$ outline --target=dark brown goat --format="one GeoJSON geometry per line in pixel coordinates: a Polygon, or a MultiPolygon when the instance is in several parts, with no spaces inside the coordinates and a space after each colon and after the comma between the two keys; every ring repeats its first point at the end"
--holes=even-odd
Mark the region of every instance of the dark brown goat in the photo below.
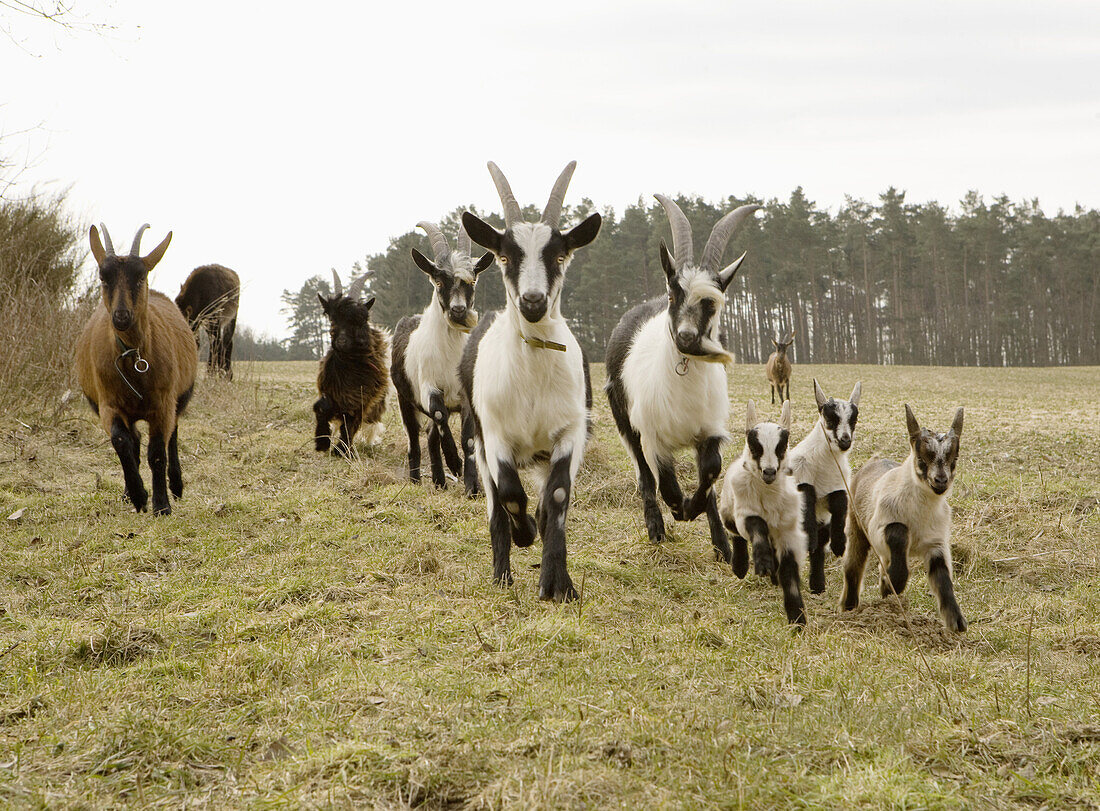
{"type": "Polygon", "coordinates": [[[177,420],[192,395],[197,366],[197,352],[193,335],[179,310],[168,296],[148,289],[148,274],[167,251],[172,232],[144,258],[139,255],[141,235],[149,225],[143,225],[134,238],[129,256],[117,256],[106,228],[100,224],[105,247],[95,226],[90,229],[91,250],[99,268],[103,306],[95,309],[76,344],[75,361],[80,385],[113,445],[122,465],[126,494],[138,512],[145,510],[148,498],[139,470],[140,436],[134,423],[145,420],[149,427],[148,459],[152,475],[153,514],[171,513],[166,482],[177,499],[182,496],[183,485],[177,445],[177,420]]]}
{"type": "Polygon", "coordinates": [[[778,387],[781,402],[790,399],[789,389],[792,366],[787,356],[787,352],[794,340],[794,330],[785,341],[771,339],[776,348],[766,363],[765,374],[771,386],[771,403],[775,404],[775,394],[778,387]]]}
{"type": "Polygon", "coordinates": [[[175,301],[195,334],[197,344],[199,328],[204,328],[209,338],[208,374],[223,373],[227,379],[232,380],[231,355],[239,302],[240,282],[237,272],[220,265],[212,264],[195,268],[185,281],[175,301]]]}
{"type": "Polygon", "coordinates": [[[380,423],[385,408],[389,382],[389,337],[385,331],[369,323],[369,312],[374,302],[373,296],[364,301],[358,297],[367,273],[354,281],[345,296],[338,276],[334,270],[335,293],[330,299],[318,294],[322,307],[330,322],[331,348],[321,361],[318,379],[319,398],[313,406],[316,415],[315,446],[317,451],[329,451],[347,457],[352,456],[354,437],[362,423],[373,424],[380,423]],[[337,442],[331,434],[331,423],[334,419],[340,426],[340,437],[337,442]]]}

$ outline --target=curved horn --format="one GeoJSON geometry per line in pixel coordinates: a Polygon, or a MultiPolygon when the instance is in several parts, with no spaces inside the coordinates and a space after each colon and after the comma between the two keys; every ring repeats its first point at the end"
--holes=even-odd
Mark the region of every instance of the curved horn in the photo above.
{"type": "Polygon", "coordinates": [[[655,198],[661,203],[669,220],[672,229],[673,247],[673,256],[678,270],[693,262],[693,238],[690,224],[683,212],[673,200],[661,194],[654,194],[655,198]]]}
{"type": "Polygon", "coordinates": [[[359,298],[365,283],[368,279],[374,275],[374,271],[367,271],[351,282],[349,286],[347,294],[349,298],[355,299],[359,298]]]}
{"type": "Polygon", "coordinates": [[[509,228],[516,223],[522,221],[522,212],[519,204],[511,190],[508,182],[504,175],[494,162],[490,161],[487,165],[504,208],[505,227],[509,228]]]}
{"type": "Polygon", "coordinates": [[[723,217],[716,223],[706,244],[700,262],[700,268],[716,273],[720,267],[721,259],[730,238],[746,219],[763,206],[751,204],[741,206],[723,217]]]}
{"type": "Polygon", "coordinates": [[[134,257],[139,256],[140,244],[143,232],[150,227],[148,223],[144,223],[138,230],[134,237],[129,256],[134,257]]]}
{"type": "Polygon", "coordinates": [[[473,249],[473,244],[472,240],[460,223],[457,240],[457,250],[464,255],[472,257],[473,249]]]}
{"type": "Polygon", "coordinates": [[[450,254],[451,252],[445,236],[436,224],[428,221],[420,221],[417,225],[428,235],[435,259],[437,264],[449,264],[450,254]]]}
{"type": "Polygon", "coordinates": [[[99,229],[102,235],[107,256],[111,256],[115,255],[115,250],[110,236],[105,225],[101,222],[99,225],[99,229]]]}
{"type": "Polygon", "coordinates": [[[343,295],[343,287],[339,276],[335,269],[332,269],[333,281],[333,292],[334,296],[338,297],[343,295]]]}
{"type": "Polygon", "coordinates": [[[558,229],[560,221],[565,194],[576,166],[575,160],[568,163],[559,176],[555,183],[541,217],[540,221],[554,229],[558,229]]]}

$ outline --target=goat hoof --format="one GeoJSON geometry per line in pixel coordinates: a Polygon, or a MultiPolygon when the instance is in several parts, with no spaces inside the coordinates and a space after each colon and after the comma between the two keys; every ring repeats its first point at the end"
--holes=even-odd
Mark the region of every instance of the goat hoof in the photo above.
{"type": "Polygon", "coordinates": [[[826,589],[826,581],[824,572],[813,571],[810,573],[809,584],[811,593],[816,594],[824,593],[826,589]]]}
{"type": "Polygon", "coordinates": [[[565,602],[575,600],[578,596],[570,577],[564,569],[555,575],[551,570],[547,568],[540,581],[539,599],[548,601],[565,602]]]}
{"type": "Polygon", "coordinates": [[[843,536],[838,539],[832,539],[830,543],[830,547],[835,557],[839,557],[843,556],[846,546],[846,540],[843,536]]]}
{"type": "Polygon", "coordinates": [[[166,515],[170,515],[172,511],[170,503],[166,500],[163,505],[154,505],[153,511],[153,515],[157,516],[166,515]]]}
{"type": "Polygon", "coordinates": [[[733,559],[733,553],[727,539],[723,538],[719,541],[712,540],[714,548],[715,560],[719,562],[732,563],[733,559]]]}
{"type": "Polygon", "coordinates": [[[966,632],[968,627],[968,623],[959,610],[956,608],[947,614],[944,619],[947,630],[958,633],[966,632]]]}
{"type": "Polygon", "coordinates": [[[759,576],[775,578],[775,561],[770,548],[762,549],[754,548],[753,553],[754,573],[759,576]]]}
{"type": "Polygon", "coordinates": [[[514,582],[514,578],[510,569],[500,572],[494,572],[494,584],[501,588],[508,588],[512,586],[514,582]]]}
{"type": "Polygon", "coordinates": [[[317,438],[315,442],[315,450],[318,452],[327,452],[330,448],[330,440],[326,437],[322,438],[317,438]]]}

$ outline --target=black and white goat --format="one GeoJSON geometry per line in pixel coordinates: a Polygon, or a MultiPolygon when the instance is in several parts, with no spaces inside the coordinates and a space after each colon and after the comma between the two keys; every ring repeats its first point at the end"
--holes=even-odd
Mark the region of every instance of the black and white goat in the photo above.
{"type": "Polygon", "coordinates": [[[619,434],[635,467],[648,536],[655,544],[665,539],[665,525],[657,499],[658,487],[675,520],[692,520],[705,510],[716,557],[730,561],[729,544],[719,516],[713,485],[721,473],[721,444],[729,438],[725,427],[729,411],[726,366],[732,359],[719,340],[719,316],[725,301],[725,292],[745,257],[745,253],[723,269],[721,260],[731,235],[761,206],[745,205],[722,217],[712,230],[699,264],[695,265],[691,225],[676,203],[663,195],[656,195],[672,225],[673,251],[671,255],[662,240],[659,257],[666,275],[668,297],[656,298],[632,308],[622,318],[610,336],[606,354],[607,383],[605,387],[619,434]],[[699,480],[695,493],[685,500],[674,470],[674,453],[686,447],[695,447],[699,480]]]}
{"type": "Polygon", "coordinates": [[[947,501],[955,473],[963,424],[964,408],[957,408],[950,431],[936,434],[919,424],[907,403],[905,407],[911,453],[902,465],[886,458],[868,461],[852,478],[853,503],[847,521],[847,547],[843,562],[845,579],[840,606],[846,610],[857,608],[869,548],[874,548],[882,564],[881,593],[883,597],[904,592],[909,576],[908,555],[923,557],[927,567],[929,581],[942,620],[949,631],[964,632],[968,626],[956,601],[952,579],[953,571],[950,542],[952,511],[947,501]]]}
{"type": "Polygon", "coordinates": [[[824,555],[826,544],[830,545],[835,556],[841,556],[845,548],[845,523],[848,507],[847,491],[851,473],[848,457],[858,416],[861,382],[856,383],[848,400],[827,397],[815,378],[813,382],[819,417],[810,433],[789,452],[786,463],[802,497],[803,524],[809,539],[809,586],[812,593],[822,593],[825,589],[824,555]]]}
{"type": "MultiPolygon", "coordinates": [[[[460,407],[458,368],[468,334],[478,322],[473,302],[477,276],[493,262],[493,255],[488,251],[475,262],[471,258],[472,244],[464,232],[460,234],[457,249],[452,252],[445,237],[436,224],[424,220],[418,224],[428,235],[434,256],[434,262],[414,248],[411,252],[414,262],[431,280],[434,288],[431,301],[421,314],[403,317],[395,328],[392,346],[391,376],[397,392],[400,411],[409,439],[408,463],[411,481],[419,482],[421,477],[420,435],[423,417],[428,423],[428,449],[433,483],[440,488],[446,487],[443,457],[455,476],[462,475],[462,458],[456,448],[449,424],[450,413],[460,407]]],[[[467,493],[473,495],[477,490],[477,475],[472,462],[472,423],[463,421],[462,443],[468,467],[465,477],[467,493]]]]}
{"type": "Polygon", "coordinates": [[[722,519],[732,536],[732,569],[742,579],[748,571],[748,543],[751,539],[754,568],[757,575],[771,577],[783,590],[785,612],[789,623],[805,626],[806,620],[800,586],[799,565],[804,562],[807,550],[807,537],[802,525],[799,496],[792,478],[784,472],[783,466],[788,444],[791,414],[789,401],[784,401],[779,423],[758,421],[754,402],[749,399],[746,418],[746,445],[740,457],[729,466],[723,481],[720,508],[722,519]]]}
{"type": "Polygon", "coordinates": [[[587,361],[559,308],[565,273],[575,250],[592,242],[600,231],[601,215],[595,213],[567,232],[559,230],[562,202],[576,162],[569,163],[556,181],[539,223],[524,223],[519,205],[501,171],[491,161],[488,166],[504,208],[505,230],[499,231],[467,211],[462,221],[472,240],[493,253],[502,272],[506,299],[504,310],[484,316],[467,341],[459,371],[464,406],[472,417],[478,468],[485,488],[493,555],[493,580],[502,585],[511,585],[510,546],[531,546],[538,530],[543,542],[539,598],[562,601],[577,596],[567,570],[565,523],[571,492],[587,438],[591,395],[587,361]],[[543,487],[533,520],[527,513],[527,498],[517,470],[531,465],[543,487]]]}

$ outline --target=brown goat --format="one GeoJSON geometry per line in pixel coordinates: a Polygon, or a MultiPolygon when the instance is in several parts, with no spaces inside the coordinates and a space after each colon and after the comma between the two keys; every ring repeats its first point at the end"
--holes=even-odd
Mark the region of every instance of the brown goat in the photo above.
{"type": "Polygon", "coordinates": [[[137,511],[144,511],[148,498],[139,470],[140,436],[135,424],[143,419],[149,426],[148,460],[152,475],[153,514],[169,514],[171,510],[165,478],[175,498],[181,498],[183,487],[177,444],[177,419],[191,397],[197,368],[197,351],[193,335],[176,305],[164,294],[148,289],[148,274],[164,255],[173,233],[143,258],[139,254],[141,235],[149,225],[143,225],[136,234],[129,255],[117,256],[106,228],[101,224],[103,243],[95,225],[90,228],[91,251],[99,267],[103,306],[95,309],[76,344],[75,361],[80,386],[112,442],[122,466],[126,493],[137,511]]]}
{"type": "Polygon", "coordinates": [[[780,402],[790,399],[789,389],[792,365],[787,356],[788,349],[793,342],[795,334],[793,330],[785,341],[771,339],[776,348],[767,361],[765,370],[766,378],[771,386],[771,403],[775,403],[776,388],[779,388],[780,402]]]}
{"type": "Polygon", "coordinates": [[[368,273],[355,280],[345,296],[338,276],[333,270],[335,293],[330,299],[318,294],[322,307],[331,324],[331,348],[321,361],[318,377],[318,389],[321,396],[313,405],[316,417],[315,448],[321,452],[329,451],[347,457],[352,456],[354,437],[362,423],[380,424],[385,409],[389,383],[390,339],[385,331],[369,323],[369,312],[374,302],[373,296],[364,301],[358,297],[368,273]],[[339,422],[340,436],[338,442],[330,433],[332,420],[339,422]]]}
{"type": "Polygon", "coordinates": [[[231,354],[239,301],[240,281],[236,272],[217,263],[196,268],[185,281],[175,301],[195,334],[197,344],[199,328],[204,328],[209,338],[208,374],[222,373],[232,381],[231,354]]]}

